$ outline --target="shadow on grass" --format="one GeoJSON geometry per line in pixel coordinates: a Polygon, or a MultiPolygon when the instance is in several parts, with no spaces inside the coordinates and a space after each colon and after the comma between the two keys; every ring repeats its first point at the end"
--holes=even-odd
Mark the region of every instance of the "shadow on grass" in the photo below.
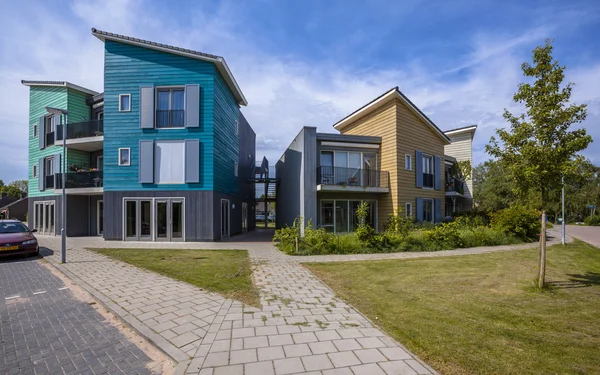
{"type": "Polygon", "coordinates": [[[589,287],[595,285],[600,285],[600,274],[593,272],[588,272],[584,274],[567,274],[572,278],[568,280],[549,281],[547,283],[550,287],[558,289],[563,289],[580,288],[589,287]]]}

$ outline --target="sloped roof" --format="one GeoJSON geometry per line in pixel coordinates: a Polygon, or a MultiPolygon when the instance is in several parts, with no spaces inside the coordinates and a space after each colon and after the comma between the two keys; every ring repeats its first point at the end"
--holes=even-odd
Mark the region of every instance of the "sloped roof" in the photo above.
{"type": "Polygon", "coordinates": [[[174,54],[209,62],[214,63],[237,100],[238,104],[246,106],[248,103],[223,57],[192,50],[154,42],[122,35],[112,33],[92,28],[92,34],[102,41],[110,40],[143,47],[174,54]]]}
{"type": "Polygon", "coordinates": [[[21,80],[21,83],[26,86],[40,86],[61,87],[65,87],[69,88],[85,93],[92,95],[98,95],[99,93],[81,86],[73,84],[69,82],[65,81],[47,81],[25,80],[21,80]]]}
{"type": "Polygon", "coordinates": [[[473,137],[475,132],[477,128],[477,125],[471,125],[467,126],[448,130],[444,132],[447,136],[457,135],[458,134],[470,132],[471,133],[471,137],[473,137]]]}
{"type": "Polygon", "coordinates": [[[340,131],[347,125],[361,117],[376,110],[393,99],[396,98],[407,105],[410,110],[427,124],[445,143],[449,144],[450,140],[424,113],[401,92],[397,86],[396,86],[371,101],[353,112],[336,123],[332,126],[337,130],[340,131]]]}

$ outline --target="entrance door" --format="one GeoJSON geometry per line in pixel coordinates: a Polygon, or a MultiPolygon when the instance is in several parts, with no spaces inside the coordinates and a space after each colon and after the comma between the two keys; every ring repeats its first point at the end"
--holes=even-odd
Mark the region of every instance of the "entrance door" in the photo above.
{"type": "Polygon", "coordinates": [[[102,235],[103,233],[103,202],[104,201],[100,200],[97,203],[97,235],[102,235]]]}
{"type": "Polygon", "coordinates": [[[124,232],[126,240],[148,241],[152,241],[154,236],[154,241],[183,241],[185,236],[185,214],[184,202],[183,198],[136,199],[125,199],[125,223],[124,232]]]}
{"type": "Polygon", "coordinates": [[[221,203],[221,239],[224,239],[229,238],[230,234],[230,201],[222,198],[221,203]]]}
{"type": "Polygon", "coordinates": [[[34,228],[37,229],[40,235],[55,235],[55,208],[54,201],[41,201],[34,203],[34,228]]]}
{"type": "Polygon", "coordinates": [[[184,205],[182,200],[174,199],[161,199],[156,201],[156,241],[183,241],[184,233],[184,205]]]}
{"type": "Polygon", "coordinates": [[[243,202],[242,205],[242,232],[247,232],[248,228],[248,206],[246,202],[243,202]]]}
{"type": "Polygon", "coordinates": [[[156,241],[170,241],[168,230],[168,200],[162,201],[157,199],[156,204],[156,218],[155,222],[156,228],[155,227],[156,233],[156,241]]]}

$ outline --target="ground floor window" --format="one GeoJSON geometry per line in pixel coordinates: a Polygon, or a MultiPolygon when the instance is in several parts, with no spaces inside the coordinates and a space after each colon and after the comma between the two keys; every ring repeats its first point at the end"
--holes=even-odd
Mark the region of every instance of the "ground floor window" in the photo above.
{"type": "Polygon", "coordinates": [[[38,234],[45,235],[55,235],[55,224],[56,220],[55,201],[53,200],[51,201],[40,201],[34,202],[33,227],[38,230],[38,234]]]}
{"type": "Polygon", "coordinates": [[[124,198],[123,227],[123,236],[126,240],[149,241],[183,241],[185,236],[184,229],[185,217],[184,198],[164,198],[124,198]]]}
{"type": "Polygon", "coordinates": [[[361,203],[365,201],[368,205],[367,223],[375,228],[376,226],[376,201],[372,200],[362,201],[364,200],[322,200],[320,203],[320,226],[331,232],[338,233],[354,232],[358,226],[357,211],[361,203]]]}
{"type": "Polygon", "coordinates": [[[428,222],[433,222],[434,220],[434,203],[433,199],[423,199],[423,221],[428,222]]]}

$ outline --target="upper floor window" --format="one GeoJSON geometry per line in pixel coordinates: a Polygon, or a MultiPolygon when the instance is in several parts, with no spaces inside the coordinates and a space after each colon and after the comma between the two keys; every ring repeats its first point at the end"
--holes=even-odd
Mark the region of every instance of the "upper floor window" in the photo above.
{"type": "Polygon", "coordinates": [[[131,111],[131,95],[129,94],[120,94],[119,97],[119,111],[122,112],[127,112],[131,111]]]}
{"type": "Polygon", "coordinates": [[[33,176],[34,178],[37,177],[37,165],[33,165],[33,176]]]}
{"type": "Polygon", "coordinates": [[[128,148],[119,148],[119,160],[118,165],[121,166],[129,166],[130,164],[130,149],[128,148]]]}
{"type": "Polygon", "coordinates": [[[34,138],[38,136],[38,129],[37,124],[33,126],[33,136],[34,138]]]}
{"type": "Polygon", "coordinates": [[[46,134],[48,134],[53,133],[55,129],[55,125],[54,116],[49,115],[51,116],[45,116],[45,128],[46,134]]]}
{"type": "Polygon", "coordinates": [[[185,91],[183,87],[172,87],[168,88],[157,88],[156,97],[156,128],[163,128],[184,127],[185,123],[185,91]]]}
{"type": "Polygon", "coordinates": [[[237,120],[235,120],[234,124],[236,137],[237,136],[239,135],[239,121],[237,120]]]}
{"type": "Polygon", "coordinates": [[[45,163],[44,167],[45,175],[48,176],[53,176],[54,174],[54,157],[49,157],[45,159],[44,163],[45,163]]]}
{"type": "Polygon", "coordinates": [[[173,184],[181,184],[185,182],[185,141],[155,141],[154,162],[154,182],[160,184],[160,183],[173,184]]]}
{"type": "Polygon", "coordinates": [[[408,154],[406,154],[405,157],[405,169],[410,171],[411,169],[412,171],[412,156],[408,154]]]}
{"type": "Polygon", "coordinates": [[[423,187],[432,188],[433,188],[434,184],[434,172],[433,157],[430,155],[425,155],[424,153],[422,161],[423,169],[423,187]]]}

